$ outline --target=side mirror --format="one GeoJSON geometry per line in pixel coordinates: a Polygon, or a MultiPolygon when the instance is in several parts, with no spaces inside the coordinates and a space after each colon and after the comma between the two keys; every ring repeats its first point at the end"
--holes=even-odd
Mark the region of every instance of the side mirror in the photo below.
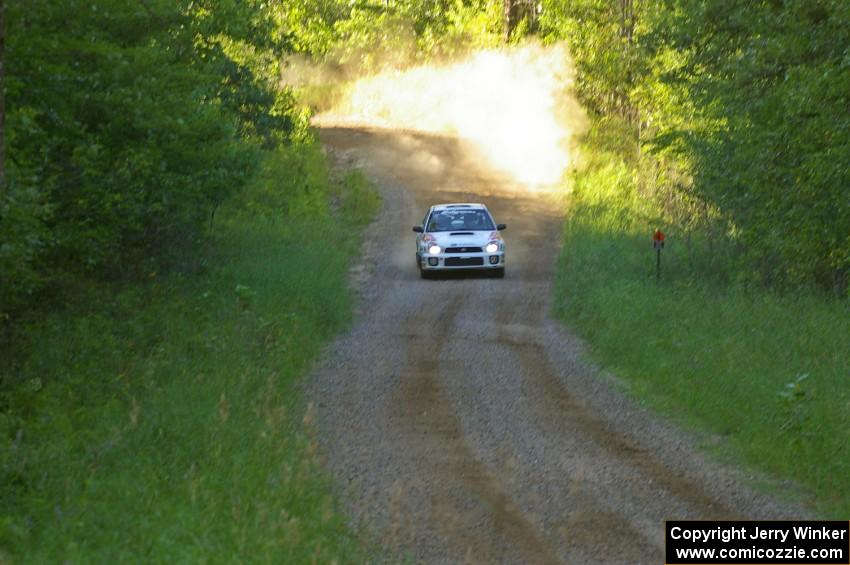
{"type": "Polygon", "coordinates": [[[497,230],[500,231],[506,229],[506,224],[498,224],[497,226],[497,230]]]}
{"type": "Polygon", "coordinates": [[[424,232],[423,231],[423,227],[421,226],[415,226],[411,229],[415,232],[420,233],[424,232]]]}

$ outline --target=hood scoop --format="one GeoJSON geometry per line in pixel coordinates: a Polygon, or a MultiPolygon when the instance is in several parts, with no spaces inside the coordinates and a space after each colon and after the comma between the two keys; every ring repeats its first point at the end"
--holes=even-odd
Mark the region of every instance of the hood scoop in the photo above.
{"type": "Polygon", "coordinates": [[[453,236],[472,235],[474,235],[474,233],[472,232],[452,232],[448,235],[453,236]]]}

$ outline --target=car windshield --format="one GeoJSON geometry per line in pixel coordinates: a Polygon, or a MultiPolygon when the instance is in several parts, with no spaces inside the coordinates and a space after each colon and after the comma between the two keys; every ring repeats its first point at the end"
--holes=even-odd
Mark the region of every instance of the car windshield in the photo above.
{"type": "Polygon", "coordinates": [[[487,230],[491,231],[495,229],[492,221],[488,213],[482,209],[444,209],[432,213],[427,226],[426,231],[430,232],[451,231],[483,231],[487,230]]]}

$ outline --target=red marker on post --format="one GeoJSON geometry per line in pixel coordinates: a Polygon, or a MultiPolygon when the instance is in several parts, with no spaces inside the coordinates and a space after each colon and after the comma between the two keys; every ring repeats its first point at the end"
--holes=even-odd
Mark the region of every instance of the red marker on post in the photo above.
{"type": "Polygon", "coordinates": [[[657,260],[656,263],[656,282],[657,284],[660,280],[661,250],[664,248],[665,236],[663,232],[659,229],[656,229],[653,234],[653,247],[656,251],[657,260]]]}

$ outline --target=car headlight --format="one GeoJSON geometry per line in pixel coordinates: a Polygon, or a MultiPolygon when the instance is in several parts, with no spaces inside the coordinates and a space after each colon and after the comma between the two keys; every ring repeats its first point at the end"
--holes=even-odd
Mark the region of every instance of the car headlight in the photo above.
{"type": "Polygon", "coordinates": [[[434,255],[439,255],[441,251],[441,247],[436,244],[432,244],[428,249],[429,254],[434,255]]]}
{"type": "Polygon", "coordinates": [[[497,251],[499,247],[497,243],[493,242],[490,243],[486,245],[486,252],[490,253],[494,253],[497,251]]]}

